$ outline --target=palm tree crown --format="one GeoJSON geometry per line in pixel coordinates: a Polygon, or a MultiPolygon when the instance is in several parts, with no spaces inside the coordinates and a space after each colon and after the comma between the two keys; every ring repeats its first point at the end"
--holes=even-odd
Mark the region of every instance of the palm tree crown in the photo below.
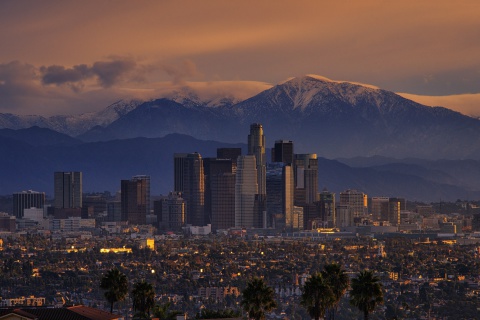
{"type": "Polygon", "coordinates": [[[101,279],[100,288],[106,290],[104,294],[105,297],[110,304],[111,305],[110,312],[113,313],[113,305],[115,302],[124,300],[128,292],[128,282],[125,274],[121,273],[117,268],[113,268],[106,273],[101,279]]]}
{"type": "Polygon", "coordinates": [[[145,319],[149,317],[150,311],[155,305],[155,293],[152,285],[144,281],[134,283],[134,287],[132,291],[133,307],[134,311],[138,311],[135,318],[145,319]]]}
{"type": "Polygon", "coordinates": [[[346,273],[344,269],[342,269],[340,265],[335,263],[325,265],[322,274],[323,278],[325,279],[329,286],[332,291],[333,297],[333,302],[329,309],[330,318],[334,320],[336,309],[341,299],[349,287],[350,283],[350,279],[346,273]]]}
{"type": "Polygon", "coordinates": [[[364,270],[359,273],[356,278],[352,278],[352,288],[350,292],[351,299],[350,300],[351,305],[356,307],[363,312],[365,320],[368,320],[369,314],[374,311],[375,307],[379,304],[383,303],[383,297],[382,286],[380,282],[379,283],[379,278],[374,275],[373,271],[368,270],[364,270]]]}
{"type": "Polygon", "coordinates": [[[263,279],[258,278],[254,278],[247,283],[247,287],[245,289],[242,293],[243,297],[242,298],[241,304],[243,308],[248,314],[249,318],[257,320],[265,319],[265,313],[270,311],[277,307],[277,304],[274,298],[274,290],[270,287],[266,285],[263,279]]]}
{"type": "Polygon", "coordinates": [[[334,302],[334,297],[333,292],[328,283],[326,278],[320,273],[315,273],[308,279],[302,289],[301,304],[306,307],[308,312],[310,316],[316,320],[324,317],[326,310],[332,306],[334,302]]]}

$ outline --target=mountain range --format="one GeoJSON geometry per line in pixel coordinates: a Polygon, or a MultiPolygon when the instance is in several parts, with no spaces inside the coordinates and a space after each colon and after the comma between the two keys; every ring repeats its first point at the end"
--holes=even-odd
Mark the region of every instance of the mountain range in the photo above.
{"type": "Polygon", "coordinates": [[[172,189],[173,153],[198,151],[205,157],[214,157],[216,148],[236,145],[247,140],[249,125],[257,122],[263,125],[268,144],[273,146],[274,140],[283,139],[294,140],[295,153],[317,153],[320,157],[319,186],[338,192],[348,188],[356,188],[374,196],[402,196],[412,199],[435,201],[440,199],[451,200],[479,197],[480,191],[480,121],[445,108],[424,106],[385,90],[361,84],[334,81],[316,76],[304,76],[286,81],[241,102],[232,95],[203,100],[189,90],[149,101],[118,101],[100,112],[73,116],[59,116],[49,117],[0,114],[0,148],[3,156],[0,160],[0,195],[27,189],[53,191],[53,171],[70,170],[84,171],[84,191],[117,191],[121,179],[125,179],[137,174],[150,174],[152,178],[152,192],[165,193],[172,189]]]}

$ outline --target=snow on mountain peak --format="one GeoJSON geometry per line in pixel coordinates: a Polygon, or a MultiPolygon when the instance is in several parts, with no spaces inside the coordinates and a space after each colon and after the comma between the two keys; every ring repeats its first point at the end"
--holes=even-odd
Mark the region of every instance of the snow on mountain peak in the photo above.
{"type": "Polygon", "coordinates": [[[212,82],[189,82],[184,86],[176,88],[169,92],[167,92],[162,96],[189,107],[201,106],[210,107],[221,107],[235,104],[271,87],[271,85],[266,83],[250,81],[216,81],[212,82]]]}
{"type": "Polygon", "coordinates": [[[321,76],[309,74],[301,77],[292,78],[281,83],[280,85],[286,90],[285,93],[289,96],[293,103],[293,109],[299,109],[304,111],[317,96],[323,96],[329,94],[333,94],[342,99],[354,105],[359,95],[367,94],[380,89],[374,86],[355,82],[331,80],[331,79],[321,76]]]}

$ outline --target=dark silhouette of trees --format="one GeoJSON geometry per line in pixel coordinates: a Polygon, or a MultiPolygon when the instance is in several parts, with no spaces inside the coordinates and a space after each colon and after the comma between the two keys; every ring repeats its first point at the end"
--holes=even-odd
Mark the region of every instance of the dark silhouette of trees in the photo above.
{"type": "Polygon", "coordinates": [[[128,282],[125,274],[121,273],[117,268],[113,268],[106,273],[101,279],[100,288],[107,291],[103,294],[111,306],[110,311],[112,314],[114,303],[120,301],[124,300],[128,292],[128,282]]]}
{"type": "Polygon", "coordinates": [[[335,319],[335,316],[339,302],[349,287],[350,283],[350,280],[344,269],[342,269],[340,265],[335,263],[324,265],[324,270],[322,271],[322,275],[331,289],[333,296],[333,300],[332,305],[328,308],[327,313],[329,315],[328,319],[335,319]]]}
{"type": "Polygon", "coordinates": [[[327,281],[323,276],[322,273],[315,273],[307,280],[302,290],[301,303],[307,310],[310,316],[316,320],[323,318],[327,309],[332,307],[334,302],[334,295],[332,290],[327,281]]]}
{"type": "Polygon", "coordinates": [[[149,319],[150,310],[155,306],[155,292],[153,286],[145,281],[134,283],[134,287],[132,291],[133,307],[133,311],[137,312],[134,317],[136,319],[149,319]]]}
{"type": "Polygon", "coordinates": [[[373,271],[367,270],[363,270],[356,276],[358,277],[352,279],[352,288],[350,292],[350,304],[358,308],[364,315],[364,319],[368,320],[370,312],[373,312],[376,306],[383,303],[383,295],[382,286],[380,282],[379,283],[379,278],[374,275],[373,271]]]}
{"type": "Polygon", "coordinates": [[[247,287],[243,290],[242,295],[241,305],[248,314],[248,318],[258,320],[265,319],[265,313],[270,311],[277,307],[277,304],[274,298],[274,291],[271,287],[267,286],[263,279],[259,278],[254,278],[247,283],[247,287]]]}

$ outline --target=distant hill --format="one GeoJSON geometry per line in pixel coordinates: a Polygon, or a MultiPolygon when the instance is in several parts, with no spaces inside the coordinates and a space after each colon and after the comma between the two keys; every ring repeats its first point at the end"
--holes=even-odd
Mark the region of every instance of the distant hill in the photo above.
{"type": "MultiPolygon", "coordinates": [[[[22,141],[0,136],[0,177],[0,194],[8,194],[29,189],[46,192],[50,196],[53,192],[53,171],[83,171],[83,192],[108,191],[114,192],[120,189],[120,180],[130,178],[135,175],[144,174],[151,176],[151,191],[154,195],[165,194],[173,189],[173,153],[199,152],[204,157],[215,157],[217,147],[241,147],[246,152],[246,144],[230,144],[213,141],[203,141],[185,135],[173,134],[160,138],[138,138],[66,145],[35,146],[22,141]]],[[[413,200],[431,201],[476,198],[480,198],[480,180],[474,185],[467,185],[461,178],[448,180],[452,175],[439,169],[438,173],[444,180],[434,179],[426,173],[429,169],[420,170],[422,166],[415,172],[400,172],[396,169],[369,167],[365,168],[351,167],[339,161],[319,158],[319,189],[327,188],[337,193],[350,188],[361,190],[371,196],[398,196],[413,200]]],[[[456,166],[461,167],[467,161],[458,161],[456,166]]],[[[471,164],[480,172],[480,163],[471,164]]]]}

